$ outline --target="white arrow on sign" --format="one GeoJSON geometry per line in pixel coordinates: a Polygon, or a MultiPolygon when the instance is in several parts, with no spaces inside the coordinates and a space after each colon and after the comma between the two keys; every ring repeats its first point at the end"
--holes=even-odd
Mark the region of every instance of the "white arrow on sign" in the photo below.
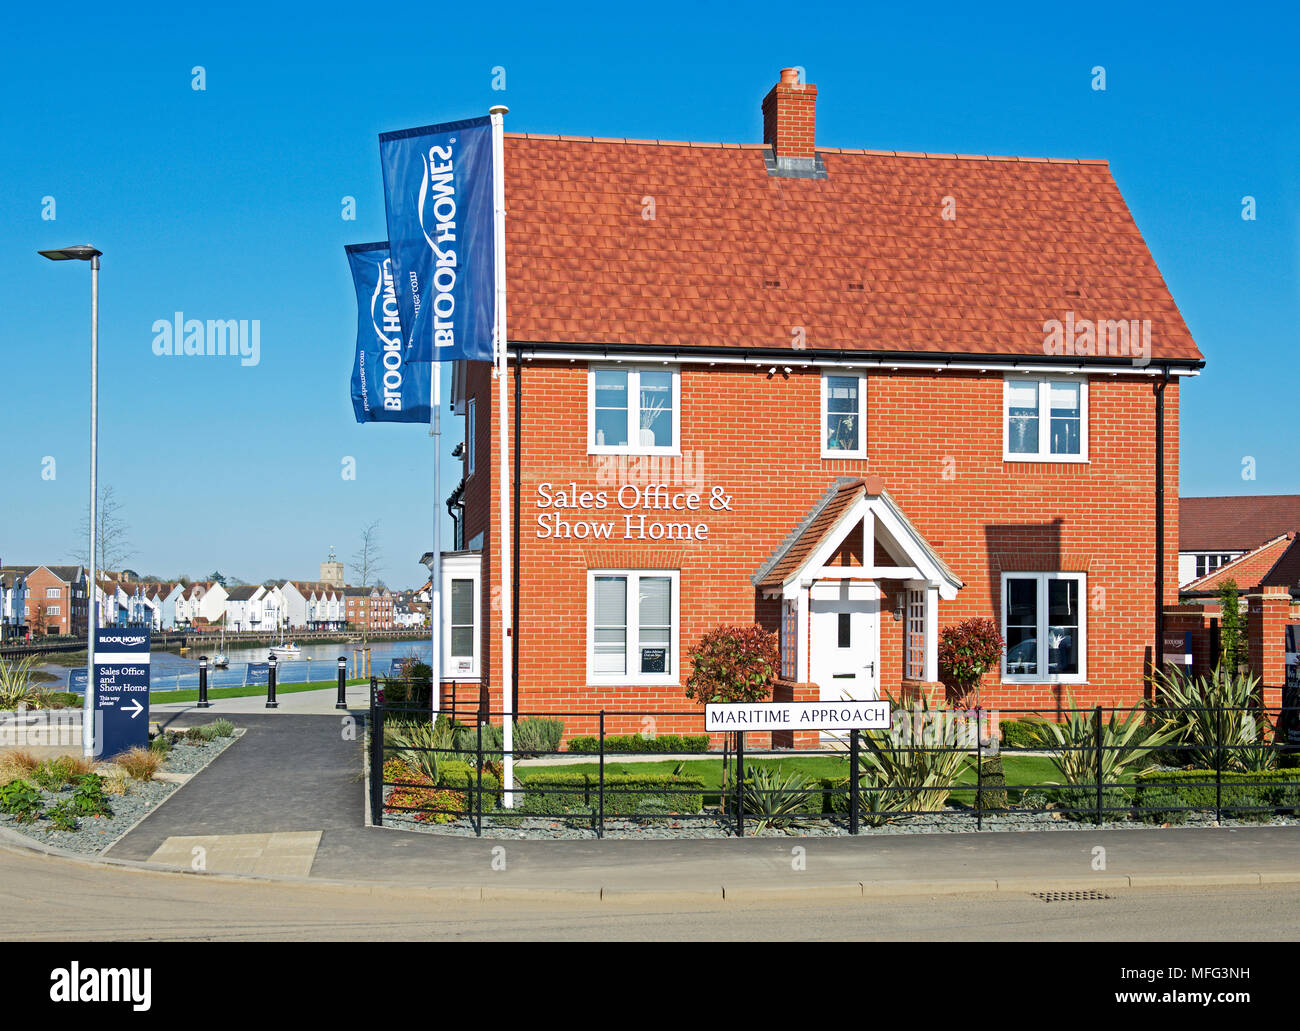
{"type": "Polygon", "coordinates": [[[144,709],[144,708],[138,699],[133,699],[134,711],[124,705],[123,709],[130,713],[131,718],[137,717],[144,709]]]}

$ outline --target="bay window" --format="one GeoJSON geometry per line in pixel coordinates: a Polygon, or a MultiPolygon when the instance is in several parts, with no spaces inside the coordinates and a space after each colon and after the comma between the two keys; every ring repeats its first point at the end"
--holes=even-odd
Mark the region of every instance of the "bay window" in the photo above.
{"type": "Polygon", "coordinates": [[[1005,646],[1002,674],[1005,682],[1082,682],[1086,676],[1086,619],[1083,607],[1086,596],[1086,573],[1004,573],[1002,580],[1002,623],[1005,646]]]}
{"type": "Polygon", "coordinates": [[[590,683],[677,684],[679,620],[678,571],[593,570],[588,572],[588,679],[590,683]]]}

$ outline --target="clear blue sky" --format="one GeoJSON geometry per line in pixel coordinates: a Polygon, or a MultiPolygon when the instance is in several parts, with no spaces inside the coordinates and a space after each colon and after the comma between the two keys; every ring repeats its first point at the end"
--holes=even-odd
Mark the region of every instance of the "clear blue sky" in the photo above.
{"type": "Polygon", "coordinates": [[[1210,367],[1183,392],[1183,493],[1300,492],[1295,427],[1300,245],[1297,19],[1294,5],[1064,5],[722,4],[700,0],[680,5],[404,4],[14,5],[0,18],[0,184],[0,344],[5,362],[0,557],[7,562],[67,561],[74,553],[87,490],[87,268],[46,263],[36,249],[90,241],[103,250],[101,479],[115,485],[132,531],[135,569],[167,576],[222,571],[254,582],[273,576],[313,577],[330,544],[348,558],[365,523],[380,518],[386,581],[397,587],[418,581],[417,556],[430,545],[431,441],[419,426],[355,425],[348,398],[355,304],[342,245],[385,237],[376,133],[478,114],[504,101],[511,130],[654,138],[760,141],[759,102],[782,66],[802,65],[819,88],[818,141],[825,145],[947,152],[1106,157],[1210,367]],[[225,358],[156,358],[151,325],[179,310],[194,318],[260,319],[262,362],[252,369],[225,358]],[[1107,91],[1090,89],[1092,66],[1106,67],[1107,91]],[[1256,197],[1258,219],[1241,220],[1242,196],[1256,197]],[[356,197],[356,221],[341,219],[342,197],[356,197]],[[57,459],[57,479],[41,479],[43,457],[57,459]],[[206,91],[191,89],[193,66],[205,68],[206,91]],[[345,456],[356,458],[356,481],[339,475],[345,456]],[[1241,479],[1243,456],[1255,458],[1256,480],[1241,479]],[[506,91],[491,89],[495,67],[506,69],[506,91]],[[44,197],[54,197],[56,221],[42,220],[44,197]]]}

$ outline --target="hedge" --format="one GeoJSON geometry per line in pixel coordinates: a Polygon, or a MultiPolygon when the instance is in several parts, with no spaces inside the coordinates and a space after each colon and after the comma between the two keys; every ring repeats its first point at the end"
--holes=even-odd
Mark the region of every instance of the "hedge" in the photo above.
{"type": "MultiPolygon", "coordinates": [[[[637,734],[605,736],[605,753],[701,753],[709,750],[709,734],[688,735],[666,734],[652,737],[637,734]]],[[[568,751],[572,753],[595,754],[600,752],[600,739],[595,736],[572,737],[568,743],[568,751]]]]}
{"type": "Polygon", "coordinates": [[[999,726],[1002,746],[1009,748],[1042,748],[1041,741],[1035,736],[1036,728],[1052,722],[1046,719],[1037,717],[1029,717],[1024,719],[1000,721],[999,726]]]}
{"type": "MultiPolygon", "coordinates": [[[[703,805],[704,782],[700,777],[677,774],[615,774],[604,776],[606,813],[664,812],[700,812],[703,805]]],[[[600,779],[598,775],[583,773],[537,773],[528,775],[517,787],[516,812],[532,815],[561,815],[575,813],[596,812],[599,806],[600,779]]]]}
{"type": "MultiPolygon", "coordinates": [[[[1158,823],[1183,823],[1191,810],[1215,811],[1216,798],[1215,771],[1208,769],[1160,771],[1139,774],[1136,780],[1136,808],[1141,819],[1158,823]]],[[[1300,771],[1288,769],[1259,772],[1224,771],[1221,775],[1221,808],[1224,816],[1245,819],[1265,820],[1279,812],[1289,812],[1300,808],[1300,771]]]]}
{"type": "MultiPolygon", "coordinates": [[[[438,764],[438,786],[463,790],[467,812],[475,811],[475,789],[478,783],[478,773],[475,767],[466,762],[457,760],[440,760],[438,764]]],[[[497,777],[485,769],[482,774],[482,809],[487,810],[496,808],[501,787],[500,782],[497,777]]]]}

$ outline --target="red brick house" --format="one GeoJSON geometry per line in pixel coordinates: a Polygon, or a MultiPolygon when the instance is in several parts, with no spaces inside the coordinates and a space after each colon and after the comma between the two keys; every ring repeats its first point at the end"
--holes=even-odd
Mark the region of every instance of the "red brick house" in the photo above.
{"type": "MultiPolygon", "coordinates": [[[[495,711],[512,685],[519,712],[695,709],[684,697],[690,646],[717,624],[757,621],[780,634],[785,698],[936,694],[938,629],[968,616],[993,617],[1009,642],[1003,668],[988,675],[984,698],[1004,707],[1138,700],[1164,606],[1177,602],[1179,383],[1204,363],[1104,161],[921,154],[819,147],[814,139],[817,90],[786,71],[762,103],[764,143],[731,144],[506,134],[505,147],[510,418],[515,540],[501,540],[496,380],[483,362],[457,367],[453,401],[470,426],[462,527],[466,550],[480,552],[481,673],[495,711]],[[503,543],[516,549],[515,685],[502,684],[498,562],[503,543]]],[[[659,731],[700,730],[700,717],[656,720],[659,731]]],[[[640,729],[641,718],[609,719],[611,733],[640,729]]],[[[595,721],[571,718],[566,733],[590,733],[595,721]]]]}
{"type": "Polygon", "coordinates": [[[18,572],[27,579],[25,625],[30,636],[71,635],[84,635],[87,630],[87,586],[85,569],[78,565],[7,566],[6,571],[18,572]]]}

